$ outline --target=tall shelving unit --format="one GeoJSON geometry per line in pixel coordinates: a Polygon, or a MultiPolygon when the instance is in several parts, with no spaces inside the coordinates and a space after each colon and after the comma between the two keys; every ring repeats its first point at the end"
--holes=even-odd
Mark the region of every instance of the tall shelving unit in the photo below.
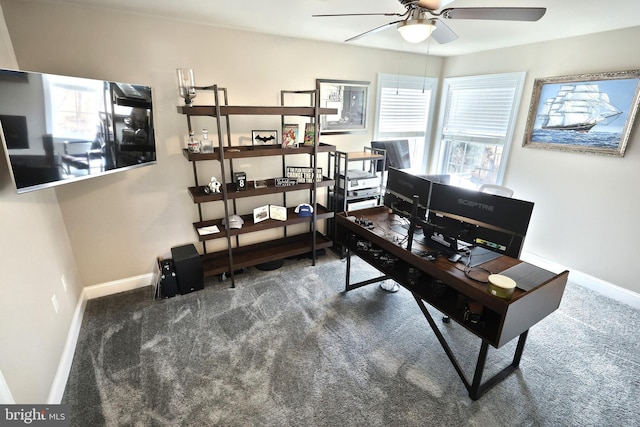
{"type": "MultiPolygon", "coordinates": [[[[183,148],[183,154],[192,164],[195,185],[187,189],[194,203],[198,205],[199,221],[193,223],[194,231],[203,246],[202,263],[204,277],[229,274],[232,288],[235,286],[235,270],[289,257],[311,253],[312,264],[316,265],[316,250],[332,246],[332,239],[318,231],[318,221],[333,218],[334,212],[317,202],[318,188],[334,186],[334,180],[325,176],[310,183],[299,183],[291,186],[275,187],[275,178],[266,180],[267,188],[249,188],[236,192],[232,179],[235,159],[281,157],[283,176],[287,157],[291,155],[308,154],[312,168],[318,164],[318,154],[335,152],[335,146],[319,143],[318,123],[320,115],[338,113],[335,109],[321,108],[317,105],[305,106],[236,106],[228,105],[227,89],[212,85],[216,104],[207,106],[187,105],[177,107],[177,112],[187,117],[188,131],[192,130],[191,117],[212,117],[216,130],[217,144],[211,153],[192,153],[183,148]],[[296,148],[282,148],[280,144],[257,146],[235,146],[231,145],[230,118],[234,116],[261,116],[265,115],[285,117],[294,116],[310,118],[316,125],[315,139],[313,146],[300,146],[296,148]],[[276,194],[281,194],[286,204],[286,193],[294,191],[309,191],[308,203],[314,207],[312,216],[298,216],[294,211],[295,207],[287,207],[287,219],[284,221],[269,219],[254,224],[252,212],[237,212],[236,199],[276,194]],[[198,163],[205,161],[219,161],[221,172],[221,193],[209,193],[205,190],[208,184],[202,185],[198,182],[198,163]],[[238,238],[243,234],[252,233],[279,228],[283,229],[284,237],[242,246],[238,238]],[[222,218],[204,219],[201,203],[223,202],[224,214],[222,218]],[[226,249],[208,253],[206,242],[216,239],[226,239],[226,249]],[[309,224],[309,232],[289,236],[287,227],[295,224],[309,224]],[[240,229],[229,228],[228,218],[232,215],[240,215],[245,223],[240,229]],[[220,232],[201,235],[197,230],[216,225],[220,232]]],[[[311,95],[313,105],[319,100],[316,92],[311,95]]]]}

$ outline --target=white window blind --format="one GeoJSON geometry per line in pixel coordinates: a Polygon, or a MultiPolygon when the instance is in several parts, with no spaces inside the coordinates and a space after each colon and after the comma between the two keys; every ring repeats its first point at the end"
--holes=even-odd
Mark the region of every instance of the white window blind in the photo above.
{"type": "Polygon", "coordinates": [[[434,100],[437,79],[425,77],[398,75],[381,74],[379,78],[375,140],[408,139],[410,144],[411,158],[412,167],[422,167],[425,153],[427,130],[431,118],[432,104],[434,100]]]}
{"type": "Polygon", "coordinates": [[[448,95],[443,132],[444,137],[467,141],[504,144],[509,130],[510,121],[519,80],[515,74],[499,78],[491,77],[481,79],[469,78],[456,82],[451,82],[448,87],[448,95]]]}
{"type": "Polygon", "coordinates": [[[382,139],[403,137],[408,138],[425,136],[428,122],[432,97],[432,87],[435,83],[435,79],[411,76],[383,75],[380,80],[379,107],[378,115],[377,138],[382,139]]]}
{"type": "Polygon", "coordinates": [[[473,187],[485,183],[501,183],[504,172],[508,149],[512,135],[515,116],[520,99],[524,77],[524,73],[509,73],[495,75],[464,77],[446,79],[444,85],[444,108],[439,145],[440,151],[438,173],[449,174],[455,177],[460,185],[473,187]]]}

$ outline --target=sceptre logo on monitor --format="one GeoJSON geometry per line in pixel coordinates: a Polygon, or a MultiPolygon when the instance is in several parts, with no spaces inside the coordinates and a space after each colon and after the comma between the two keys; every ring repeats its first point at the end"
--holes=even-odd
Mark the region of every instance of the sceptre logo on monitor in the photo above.
{"type": "Polygon", "coordinates": [[[461,204],[470,207],[488,211],[493,212],[494,210],[494,206],[461,198],[458,199],[458,204],[461,204]]]}

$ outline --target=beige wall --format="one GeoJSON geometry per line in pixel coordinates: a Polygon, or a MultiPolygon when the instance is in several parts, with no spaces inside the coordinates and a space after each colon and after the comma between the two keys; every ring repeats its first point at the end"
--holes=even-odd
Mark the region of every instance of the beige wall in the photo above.
{"type": "MultiPolygon", "coordinates": [[[[197,219],[197,209],[186,192],[193,179],[191,166],[181,155],[187,128],[185,118],[175,112],[178,102],[175,72],[176,67],[194,67],[198,84],[218,84],[228,88],[231,104],[278,105],[281,90],[313,89],[317,78],[371,80],[373,93],[378,72],[423,75],[425,62],[422,56],[259,35],[151,18],[45,3],[2,0],[1,4],[20,68],[27,70],[147,84],[153,85],[158,161],[156,165],[18,196],[14,192],[7,173],[1,173],[2,247],[3,294],[0,300],[0,368],[17,402],[45,402],[66,336],[71,314],[81,287],[151,273],[156,257],[170,255],[170,247],[197,241],[190,223],[197,219]],[[73,287],[66,295],[61,292],[60,278],[63,273],[70,277],[73,287]],[[60,315],[54,316],[51,299],[55,291],[64,308],[60,315]]],[[[279,118],[242,118],[232,123],[234,143],[250,136],[252,129],[279,128],[279,118]]],[[[360,149],[371,140],[371,133],[328,137],[325,142],[339,145],[343,150],[360,149]]],[[[250,174],[261,174],[267,165],[246,164],[236,166],[250,174]]],[[[441,60],[431,58],[429,68],[435,76],[440,73],[441,60]]],[[[197,103],[212,103],[206,94],[198,94],[197,103]]],[[[208,121],[196,122],[194,127],[215,127],[208,121]]],[[[211,164],[203,176],[217,173],[211,164]]]]}
{"type": "MultiPolygon", "coordinates": [[[[18,196],[11,183],[4,151],[0,146],[0,248],[0,327],[0,370],[16,403],[46,403],[82,286],[79,280],[63,218],[55,193],[51,189],[18,196]],[[59,313],[55,313],[51,299],[55,293],[59,306],[59,313]],[[68,285],[66,291],[62,285],[61,278],[64,274],[68,285]]],[[[0,66],[16,69],[17,65],[0,8],[0,66]]]]}
{"type": "Polygon", "coordinates": [[[624,158],[571,153],[523,148],[522,145],[534,78],[640,69],[640,52],[628,41],[640,39],[640,27],[557,41],[486,52],[447,59],[443,71],[444,76],[456,76],[526,70],[527,77],[504,183],[515,190],[515,196],[536,202],[524,250],[640,294],[640,283],[633,268],[638,251],[636,247],[640,234],[638,219],[640,204],[636,187],[640,174],[640,123],[635,122],[624,158]]]}

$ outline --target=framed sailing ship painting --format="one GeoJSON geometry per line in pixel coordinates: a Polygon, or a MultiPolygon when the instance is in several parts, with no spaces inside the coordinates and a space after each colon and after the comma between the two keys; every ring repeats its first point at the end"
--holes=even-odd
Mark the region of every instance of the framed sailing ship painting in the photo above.
{"type": "Polygon", "coordinates": [[[640,92],[640,70],[544,78],[540,78],[535,80],[525,133],[523,147],[617,156],[623,157],[638,108],[640,92]]]}

